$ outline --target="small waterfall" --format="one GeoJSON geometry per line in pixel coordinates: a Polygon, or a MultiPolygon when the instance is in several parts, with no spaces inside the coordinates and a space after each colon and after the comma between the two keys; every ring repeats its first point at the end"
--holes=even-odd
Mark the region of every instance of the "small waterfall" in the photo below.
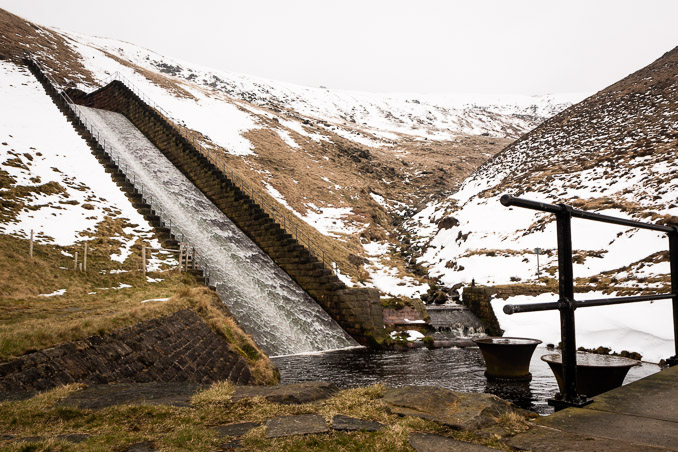
{"type": "Polygon", "coordinates": [[[439,338],[471,338],[485,335],[485,327],[475,315],[465,306],[456,304],[448,305],[435,305],[426,307],[430,320],[430,324],[435,330],[434,337],[439,338]]]}
{"type": "Polygon", "coordinates": [[[145,198],[152,197],[153,206],[158,206],[171,221],[172,227],[180,231],[196,249],[201,259],[210,266],[210,282],[216,285],[217,291],[243,329],[253,336],[258,345],[269,355],[284,355],[344,348],[358,345],[336,322],[267,255],[240,230],[213,204],[125,117],[118,113],[79,106],[79,108],[99,132],[100,138],[119,155],[122,164],[135,174],[137,185],[142,184],[145,198]]]}

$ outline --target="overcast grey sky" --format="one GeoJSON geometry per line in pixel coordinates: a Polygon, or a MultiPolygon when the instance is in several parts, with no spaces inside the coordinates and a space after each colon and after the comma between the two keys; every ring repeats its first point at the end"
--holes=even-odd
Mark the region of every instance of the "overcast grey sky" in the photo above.
{"type": "Polygon", "coordinates": [[[432,92],[475,92],[535,94],[597,91],[651,62],[678,45],[678,1],[674,0],[477,0],[459,1],[343,0],[339,1],[305,0],[178,1],[122,0],[0,0],[1,7],[42,25],[58,27],[70,31],[125,40],[164,54],[215,68],[301,84],[363,91],[432,92]]]}

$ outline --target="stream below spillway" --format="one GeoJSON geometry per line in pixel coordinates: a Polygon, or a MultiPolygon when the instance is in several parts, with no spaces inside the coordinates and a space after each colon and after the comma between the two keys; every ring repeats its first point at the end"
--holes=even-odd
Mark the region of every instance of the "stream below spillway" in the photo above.
{"type": "MultiPolygon", "coordinates": [[[[543,415],[553,413],[553,408],[547,405],[547,399],[552,397],[558,389],[556,381],[547,364],[540,360],[541,356],[553,352],[539,346],[532,357],[530,368],[533,378],[530,383],[510,383],[488,382],[484,375],[485,367],[481,353],[477,347],[462,348],[445,348],[430,350],[423,348],[397,352],[360,348],[321,353],[278,357],[271,359],[279,368],[283,384],[307,381],[324,381],[334,383],[341,388],[364,386],[380,383],[393,387],[412,385],[427,385],[447,388],[455,391],[492,393],[521,407],[543,415]]],[[[643,363],[628,372],[624,385],[661,370],[658,365],[643,363]]]]}

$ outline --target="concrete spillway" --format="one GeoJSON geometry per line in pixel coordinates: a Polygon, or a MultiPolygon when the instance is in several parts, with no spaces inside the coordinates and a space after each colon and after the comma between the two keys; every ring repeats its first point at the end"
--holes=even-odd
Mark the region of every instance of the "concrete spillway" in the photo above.
{"type": "Polygon", "coordinates": [[[118,113],[79,106],[87,119],[99,133],[99,139],[120,158],[120,166],[129,168],[134,174],[136,185],[143,185],[144,198],[152,198],[153,207],[161,209],[165,218],[171,219],[172,229],[180,231],[210,268],[210,280],[239,323],[269,355],[282,355],[344,348],[358,345],[319,305],[191,183],[127,118],[118,113]]]}

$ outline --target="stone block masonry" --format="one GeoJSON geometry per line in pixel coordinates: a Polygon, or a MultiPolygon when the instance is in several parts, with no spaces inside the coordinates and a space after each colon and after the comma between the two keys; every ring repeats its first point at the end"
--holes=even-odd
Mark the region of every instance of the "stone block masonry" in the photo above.
{"type": "Polygon", "coordinates": [[[409,322],[422,320],[420,314],[414,307],[406,306],[400,309],[392,308],[383,308],[383,320],[385,325],[407,324],[406,320],[411,321],[409,322]]]}
{"type": "Polygon", "coordinates": [[[55,104],[66,117],[78,134],[85,140],[100,164],[104,166],[107,173],[110,173],[113,180],[127,196],[132,204],[154,229],[155,234],[164,248],[176,248],[179,243],[169,230],[162,225],[159,217],[153,213],[150,205],[144,202],[142,194],[136,191],[134,185],[130,182],[97,141],[74,113],[66,101],[53,86],[38,66],[30,60],[23,61],[36,78],[42,85],[55,104]]]}
{"type": "Polygon", "coordinates": [[[0,392],[27,391],[40,391],[71,383],[102,384],[116,382],[149,382],[153,381],[207,383],[226,380],[239,384],[254,382],[247,363],[243,357],[230,349],[227,341],[215,332],[192,310],[182,310],[170,315],[150,320],[100,336],[95,336],[24,355],[11,361],[0,364],[0,392]]]}
{"type": "Polygon", "coordinates": [[[192,182],[254,242],[266,253],[355,339],[365,345],[373,344],[384,336],[384,331],[379,292],[375,289],[359,288],[348,288],[321,262],[302,245],[293,238],[258,205],[232,181],[217,168],[187,140],[161,115],[145,103],[122,82],[115,81],[91,94],[74,96],[75,102],[89,107],[118,112],[124,115],[192,182]]]}
{"type": "Polygon", "coordinates": [[[497,293],[497,289],[493,287],[484,287],[476,286],[474,287],[464,287],[462,298],[462,303],[468,307],[470,311],[478,317],[486,326],[488,334],[495,336],[499,336],[504,335],[491,305],[491,298],[497,293]]]}

